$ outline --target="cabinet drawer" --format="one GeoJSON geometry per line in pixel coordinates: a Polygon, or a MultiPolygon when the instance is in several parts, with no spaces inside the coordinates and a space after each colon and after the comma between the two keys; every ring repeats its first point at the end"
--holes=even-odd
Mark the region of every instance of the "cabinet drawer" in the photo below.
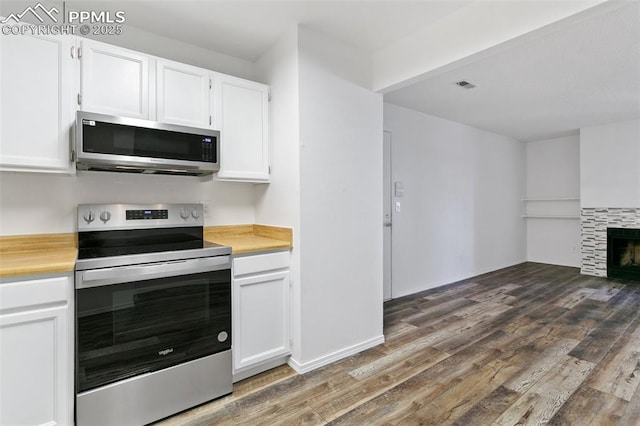
{"type": "Polygon", "coordinates": [[[71,283],[70,285],[70,277],[63,276],[63,277],[48,278],[42,279],[0,283],[0,312],[20,308],[24,308],[37,305],[68,302],[71,283]]]}
{"type": "Polygon", "coordinates": [[[234,276],[237,276],[274,270],[288,268],[290,261],[290,255],[289,251],[281,251],[279,252],[264,254],[250,255],[234,258],[233,263],[233,270],[234,276]]]}

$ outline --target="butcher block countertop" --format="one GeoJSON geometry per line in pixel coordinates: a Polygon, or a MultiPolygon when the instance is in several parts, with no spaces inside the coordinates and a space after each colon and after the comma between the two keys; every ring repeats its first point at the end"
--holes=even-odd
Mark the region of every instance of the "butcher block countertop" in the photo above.
{"type": "Polygon", "coordinates": [[[43,234],[39,235],[0,236],[0,278],[55,273],[68,273],[74,270],[77,254],[77,234],[43,234]]]}
{"type": "Polygon", "coordinates": [[[207,241],[223,245],[230,246],[233,254],[251,253],[256,252],[292,248],[293,237],[291,228],[277,227],[251,224],[248,225],[213,226],[205,228],[205,238],[207,241]]]}
{"type": "MultiPolygon", "coordinates": [[[[0,236],[0,278],[6,278],[31,275],[73,272],[77,256],[77,233],[53,234],[6,236],[0,236]]],[[[232,254],[250,253],[282,249],[288,249],[292,247],[292,229],[252,224],[246,225],[214,226],[205,228],[205,239],[211,242],[232,247],[232,254]]]]}

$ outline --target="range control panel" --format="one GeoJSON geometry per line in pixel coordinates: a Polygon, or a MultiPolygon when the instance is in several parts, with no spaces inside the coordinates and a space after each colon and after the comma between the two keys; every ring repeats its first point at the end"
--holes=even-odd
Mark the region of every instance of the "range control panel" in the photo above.
{"type": "Polygon", "coordinates": [[[78,206],[78,231],[89,231],[162,227],[199,226],[204,226],[203,213],[204,209],[202,204],[165,204],[143,205],[119,204],[86,204],[78,206]]]}
{"type": "Polygon", "coordinates": [[[126,220],[137,220],[160,219],[168,219],[168,210],[164,209],[159,210],[126,210],[126,220]]]}

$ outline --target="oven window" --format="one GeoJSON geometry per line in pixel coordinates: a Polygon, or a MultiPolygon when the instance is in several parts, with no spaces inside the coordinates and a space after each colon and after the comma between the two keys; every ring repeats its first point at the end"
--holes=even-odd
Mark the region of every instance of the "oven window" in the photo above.
{"type": "Polygon", "coordinates": [[[130,377],[150,372],[226,350],[231,348],[231,278],[228,270],[117,284],[76,290],[76,345],[77,391],[81,392],[130,377]]]}

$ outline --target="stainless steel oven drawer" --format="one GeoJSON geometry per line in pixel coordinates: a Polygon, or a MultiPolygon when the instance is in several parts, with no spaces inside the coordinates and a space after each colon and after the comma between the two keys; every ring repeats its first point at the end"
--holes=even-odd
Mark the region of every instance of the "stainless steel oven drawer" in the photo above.
{"type": "Polygon", "coordinates": [[[76,425],[81,426],[85,425],[98,426],[113,426],[142,425],[155,421],[232,392],[232,360],[231,349],[189,362],[104,386],[76,395],[76,425]]]}

